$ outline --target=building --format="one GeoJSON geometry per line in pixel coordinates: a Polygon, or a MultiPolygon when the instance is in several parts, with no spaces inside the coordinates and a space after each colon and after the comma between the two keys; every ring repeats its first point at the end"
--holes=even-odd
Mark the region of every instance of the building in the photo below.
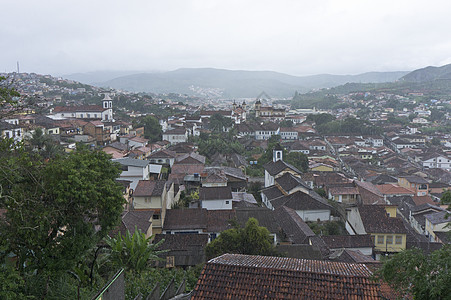
{"type": "Polygon", "coordinates": [[[373,274],[364,264],[360,264],[276,257],[233,254],[225,254],[207,262],[191,295],[192,300],[215,299],[343,299],[396,299],[396,295],[387,286],[381,287],[381,284],[372,278],[373,274]]]}

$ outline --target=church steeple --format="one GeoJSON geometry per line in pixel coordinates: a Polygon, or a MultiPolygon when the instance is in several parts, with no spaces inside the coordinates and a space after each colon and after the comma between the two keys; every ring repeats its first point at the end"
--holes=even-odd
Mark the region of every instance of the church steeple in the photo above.
{"type": "Polygon", "coordinates": [[[282,160],[283,162],[283,148],[279,145],[281,144],[277,144],[274,148],[273,151],[273,162],[275,162],[279,160],[282,160]]]}

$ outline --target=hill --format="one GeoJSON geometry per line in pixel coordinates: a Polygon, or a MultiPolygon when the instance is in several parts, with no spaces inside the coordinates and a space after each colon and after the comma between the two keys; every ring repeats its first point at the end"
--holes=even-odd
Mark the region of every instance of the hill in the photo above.
{"type": "Polygon", "coordinates": [[[295,91],[307,92],[313,89],[327,88],[344,84],[348,82],[373,82],[377,83],[384,82],[391,82],[397,80],[408,72],[373,72],[356,75],[332,75],[326,74],[310,76],[295,76],[269,71],[249,71],[206,68],[186,68],[168,72],[135,74],[120,77],[97,84],[103,87],[109,87],[136,92],[168,93],[172,92],[193,95],[206,93],[210,90],[214,90],[216,95],[222,97],[233,97],[242,98],[255,97],[263,91],[267,92],[270,96],[278,98],[291,97],[295,91]]]}
{"type": "Polygon", "coordinates": [[[424,82],[428,82],[436,80],[451,80],[451,64],[450,64],[439,67],[430,66],[412,71],[401,78],[402,81],[413,82],[417,82],[419,83],[424,82]]]}

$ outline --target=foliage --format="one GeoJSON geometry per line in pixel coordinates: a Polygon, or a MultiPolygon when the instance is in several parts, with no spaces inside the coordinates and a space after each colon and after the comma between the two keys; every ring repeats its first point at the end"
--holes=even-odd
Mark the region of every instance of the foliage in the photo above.
{"type": "Polygon", "coordinates": [[[306,121],[311,121],[315,122],[316,126],[318,126],[332,121],[336,119],[333,115],[325,113],[321,113],[323,114],[312,114],[308,115],[306,121]]]}
{"type": "Polygon", "coordinates": [[[283,159],[286,163],[290,164],[302,172],[304,172],[308,171],[309,165],[308,157],[304,153],[298,152],[291,152],[287,154],[285,154],[283,159]]]}
{"type": "Polygon", "coordinates": [[[449,269],[451,265],[451,246],[445,244],[440,250],[436,250],[431,255],[426,255],[420,250],[416,248],[402,251],[401,253],[396,254],[384,263],[382,268],[378,272],[378,277],[384,280],[403,295],[411,294],[416,299],[448,299],[451,294],[451,275],[449,269]]]}
{"type": "MultiPolygon", "coordinates": [[[[5,214],[6,221],[0,224],[0,239],[4,245],[3,255],[14,252],[18,257],[18,270],[21,275],[30,274],[42,278],[47,282],[76,267],[77,262],[118,222],[123,205],[122,188],[115,180],[120,175],[120,170],[116,164],[112,163],[109,156],[103,152],[76,151],[64,157],[58,157],[45,163],[36,154],[27,152],[22,144],[15,144],[10,140],[0,140],[0,185],[1,191],[0,208],[8,210],[5,214]]],[[[39,287],[45,290],[49,284],[43,284],[39,287]]]]}
{"type": "Polygon", "coordinates": [[[261,195],[260,190],[261,192],[262,186],[261,182],[257,182],[259,181],[250,183],[249,187],[249,191],[254,197],[258,203],[260,203],[262,202],[261,195]]]}
{"type": "Polygon", "coordinates": [[[32,135],[26,141],[31,149],[38,152],[43,158],[48,159],[56,157],[58,155],[63,155],[63,150],[59,143],[55,142],[50,135],[44,134],[43,129],[38,127],[34,131],[32,135]]]}
{"type": "Polygon", "coordinates": [[[225,129],[231,128],[233,125],[233,120],[230,118],[224,117],[223,115],[219,114],[214,114],[210,117],[209,124],[209,129],[215,132],[223,132],[227,130],[225,129]]]}
{"type": "Polygon", "coordinates": [[[324,188],[315,188],[314,191],[320,195],[322,197],[327,199],[327,194],[324,188]]]}
{"type": "Polygon", "coordinates": [[[196,284],[203,266],[199,264],[199,266],[189,268],[185,270],[178,268],[166,269],[168,268],[149,268],[143,272],[139,273],[129,271],[125,273],[125,277],[126,285],[125,289],[126,299],[134,299],[139,293],[145,297],[151,293],[154,287],[158,284],[160,285],[160,294],[164,292],[173,277],[177,288],[185,278],[186,282],[186,287],[185,292],[191,291],[196,284]]]}
{"type": "Polygon", "coordinates": [[[156,249],[165,241],[163,240],[155,244],[151,243],[153,236],[146,238],[145,234],[136,228],[132,236],[128,230],[124,236],[119,232],[115,238],[108,237],[104,240],[110,248],[109,259],[116,269],[123,268],[128,271],[141,272],[147,269],[152,261],[159,260],[161,259],[157,256],[164,251],[160,251],[156,249]]]}
{"type": "Polygon", "coordinates": [[[23,290],[24,288],[24,280],[20,275],[15,268],[6,266],[4,265],[0,265],[0,299],[11,300],[15,299],[24,298],[23,290]]]}
{"type": "Polygon", "coordinates": [[[234,139],[233,133],[230,132],[226,134],[210,134],[212,135],[203,134],[198,138],[193,140],[198,144],[198,150],[200,154],[205,156],[210,159],[217,153],[225,155],[227,157],[234,153],[238,153],[239,154],[244,152],[244,148],[239,142],[234,139]]]}
{"type": "Polygon", "coordinates": [[[342,222],[334,221],[323,222],[325,223],[315,222],[309,222],[307,223],[314,233],[318,235],[328,236],[329,235],[341,235],[346,234],[346,231],[343,223],[342,222]]]}
{"type": "Polygon", "coordinates": [[[382,129],[374,126],[367,121],[350,117],[343,120],[332,121],[321,125],[317,127],[318,132],[322,134],[359,134],[367,135],[382,134],[382,129]]]}
{"type": "Polygon", "coordinates": [[[206,254],[208,259],[227,253],[232,253],[254,255],[264,255],[268,256],[276,254],[275,246],[273,244],[273,239],[270,235],[270,232],[264,227],[258,225],[258,221],[254,218],[250,218],[246,223],[244,228],[237,226],[234,228],[223,231],[214,241],[207,245],[206,250],[206,254]]]}
{"type": "Polygon", "coordinates": [[[185,191],[183,191],[181,192],[180,199],[176,202],[172,204],[171,205],[171,209],[177,209],[184,208],[188,208],[191,201],[198,200],[199,198],[199,193],[196,189],[196,191],[190,191],[192,192],[188,195],[187,196],[185,191]]]}
{"type": "Polygon", "coordinates": [[[159,123],[158,119],[153,116],[147,116],[145,117],[139,121],[139,123],[138,127],[144,126],[144,137],[152,142],[158,141],[161,140],[162,136],[162,129],[160,124],[159,123]]]}
{"type": "Polygon", "coordinates": [[[289,128],[293,127],[293,122],[289,120],[284,120],[280,122],[279,125],[281,127],[285,127],[289,128]]]}

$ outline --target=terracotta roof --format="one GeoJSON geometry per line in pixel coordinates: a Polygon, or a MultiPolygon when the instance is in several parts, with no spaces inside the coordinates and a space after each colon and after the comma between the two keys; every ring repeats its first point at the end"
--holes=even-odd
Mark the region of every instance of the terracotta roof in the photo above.
{"type": "Polygon", "coordinates": [[[84,105],[80,106],[56,106],[53,110],[54,113],[75,112],[102,112],[107,109],[105,109],[98,105],[84,105]]]}
{"type": "Polygon", "coordinates": [[[203,201],[208,200],[216,200],[233,199],[231,189],[228,185],[224,187],[201,187],[199,191],[199,200],[203,201]]]}
{"type": "Polygon", "coordinates": [[[406,232],[402,219],[395,217],[389,217],[385,210],[383,206],[375,205],[364,205],[359,207],[359,211],[366,233],[390,233],[405,234],[406,232]]]}
{"type": "Polygon", "coordinates": [[[309,237],[315,236],[315,234],[310,228],[294,210],[284,206],[282,206],[274,210],[277,221],[281,228],[283,232],[284,236],[283,238],[295,244],[309,244],[309,237]]]}
{"type": "Polygon", "coordinates": [[[207,213],[207,231],[210,232],[221,232],[228,229],[233,228],[230,224],[230,220],[235,219],[235,211],[233,210],[208,210],[207,213]]]}
{"type": "Polygon", "coordinates": [[[385,204],[384,196],[382,194],[373,184],[369,182],[359,181],[355,181],[355,185],[356,184],[360,194],[362,203],[366,205],[383,204],[385,204]]]}
{"type": "Polygon", "coordinates": [[[359,248],[363,247],[367,248],[371,248],[374,246],[374,242],[372,240],[370,235],[331,235],[329,236],[322,236],[322,238],[328,246],[328,247],[332,249],[343,248],[359,248]]]}
{"type": "Polygon", "coordinates": [[[176,153],[177,152],[166,149],[162,149],[162,150],[152,153],[149,157],[150,158],[174,158],[176,157],[176,153]]]}
{"type": "Polygon", "coordinates": [[[281,197],[270,201],[274,208],[280,207],[282,205],[290,208],[296,210],[314,210],[318,209],[323,210],[332,210],[332,207],[328,204],[326,200],[321,198],[316,197],[310,194],[307,194],[301,191],[299,191],[290,195],[281,197]]]}
{"type": "Polygon", "coordinates": [[[376,187],[382,194],[387,195],[401,195],[403,194],[408,195],[412,195],[412,197],[415,193],[415,192],[411,190],[400,186],[396,184],[390,183],[388,184],[386,184],[376,185],[376,187]]]}
{"type": "Polygon", "coordinates": [[[289,164],[281,160],[277,160],[279,161],[273,162],[271,161],[263,166],[266,171],[271,175],[274,176],[278,174],[282,171],[288,168],[299,174],[303,173],[301,172],[296,168],[289,164]]]}
{"type": "MultiPolygon", "coordinates": [[[[151,220],[154,213],[154,211],[152,210],[141,210],[139,211],[129,211],[125,213],[122,217],[122,222],[124,225],[126,230],[130,232],[132,235],[135,231],[135,225],[137,229],[141,230],[142,233],[146,233],[153,222],[151,220]]],[[[121,232],[121,233],[125,235],[125,232],[121,232]]]]}
{"type": "Polygon", "coordinates": [[[179,164],[205,164],[205,160],[206,160],[205,156],[192,152],[190,153],[183,154],[181,155],[176,157],[176,162],[179,164]]]}
{"type": "Polygon", "coordinates": [[[207,229],[207,209],[191,208],[189,209],[170,209],[166,210],[166,215],[164,224],[163,231],[170,230],[178,230],[201,229],[207,229]]]}
{"type": "Polygon", "coordinates": [[[380,285],[371,279],[372,273],[365,265],[335,262],[274,257],[257,256],[233,254],[225,254],[211,260],[205,265],[198,282],[192,293],[192,299],[312,299],[382,299],[380,285]]]}
{"type": "Polygon", "coordinates": [[[427,196],[413,196],[412,198],[416,205],[418,206],[423,204],[428,203],[432,205],[436,205],[436,204],[432,199],[430,196],[426,195],[427,196]]]}
{"type": "Polygon", "coordinates": [[[291,173],[285,173],[284,175],[280,177],[275,180],[278,185],[286,192],[288,193],[293,189],[297,187],[301,186],[306,189],[310,189],[309,188],[301,178],[293,176],[291,173]]]}
{"type": "Polygon", "coordinates": [[[139,180],[139,181],[136,187],[133,195],[136,197],[137,196],[145,197],[146,196],[160,196],[163,194],[164,188],[166,181],[162,180],[157,181],[145,180],[139,180]]]}

